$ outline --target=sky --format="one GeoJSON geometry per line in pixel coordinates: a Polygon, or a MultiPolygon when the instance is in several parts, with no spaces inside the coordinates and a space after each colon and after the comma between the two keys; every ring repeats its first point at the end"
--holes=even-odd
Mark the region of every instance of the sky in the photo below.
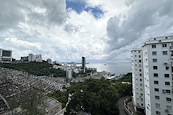
{"type": "Polygon", "coordinates": [[[74,61],[80,61],[82,56],[86,57],[87,61],[98,62],[109,62],[113,63],[116,62],[131,63],[131,55],[130,51],[134,48],[140,48],[143,43],[152,37],[173,34],[173,0],[103,0],[0,0],[0,48],[12,50],[13,52],[13,58],[20,59],[21,56],[26,56],[30,53],[37,54],[42,54],[43,59],[51,58],[51,59],[62,62],[67,61],[69,62],[74,61]]]}

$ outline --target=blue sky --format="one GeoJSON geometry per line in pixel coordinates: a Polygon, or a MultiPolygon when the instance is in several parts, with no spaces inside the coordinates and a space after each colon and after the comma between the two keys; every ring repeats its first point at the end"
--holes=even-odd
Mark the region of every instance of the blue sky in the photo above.
{"type": "Polygon", "coordinates": [[[78,14],[79,14],[84,11],[89,12],[91,12],[96,19],[97,19],[101,18],[104,14],[104,11],[102,10],[101,9],[99,6],[94,7],[88,6],[88,5],[84,0],[80,1],[76,1],[66,0],[66,8],[69,9],[75,10],[78,14]]]}

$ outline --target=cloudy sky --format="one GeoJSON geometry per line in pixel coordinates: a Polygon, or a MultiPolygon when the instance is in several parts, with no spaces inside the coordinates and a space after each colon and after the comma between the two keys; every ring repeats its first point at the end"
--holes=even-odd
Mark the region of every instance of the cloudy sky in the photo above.
{"type": "Polygon", "coordinates": [[[13,50],[13,57],[17,59],[30,53],[38,54],[42,54],[44,59],[51,58],[58,61],[76,61],[81,60],[81,57],[84,56],[91,61],[126,62],[130,63],[131,57],[130,52],[132,48],[139,48],[145,41],[151,37],[170,34],[173,33],[173,0],[0,0],[0,48],[13,50]]]}

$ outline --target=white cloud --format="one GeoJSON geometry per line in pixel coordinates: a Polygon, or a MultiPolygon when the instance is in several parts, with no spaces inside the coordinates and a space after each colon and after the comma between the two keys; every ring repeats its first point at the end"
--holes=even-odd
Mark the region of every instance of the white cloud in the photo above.
{"type": "Polygon", "coordinates": [[[147,0],[144,0],[140,1],[130,1],[129,6],[130,4],[130,8],[127,13],[125,18],[123,20],[120,16],[115,16],[109,19],[107,27],[107,34],[109,38],[109,42],[108,42],[110,46],[107,52],[111,52],[108,59],[112,57],[112,59],[116,60],[120,60],[125,59],[122,57],[130,57],[129,51],[133,48],[131,44],[137,43],[138,47],[140,47],[142,43],[146,40],[146,36],[148,38],[154,36],[158,36],[162,35],[171,31],[173,23],[173,18],[172,13],[169,6],[173,3],[173,1],[170,0],[160,1],[155,0],[151,1],[147,0]],[[126,50],[122,51],[125,47],[126,50]],[[114,57],[114,56],[118,54],[118,56],[114,57]]]}
{"type": "Polygon", "coordinates": [[[20,56],[27,55],[27,53],[41,53],[44,59],[49,58],[60,61],[67,61],[80,60],[83,55],[90,60],[124,61],[130,61],[130,50],[135,47],[140,47],[143,42],[150,37],[158,35],[161,33],[166,33],[173,32],[173,7],[171,7],[173,0],[167,0],[159,1],[155,0],[151,1],[147,0],[124,0],[120,1],[116,0],[86,0],[88,6],[96,6],[105,12],[102,17],[98,19],[95,18],[91,12],[84,11],[79,14],[71,9],[66,10],[66,5],[65,0],[53,0],[49,1],[45,0],[32,0],[28,1],[22,0],[6,0],[4,1],[0,1],[0,8],[2,9],[0,12],[0,47],[8,49],[12,49],[14,53],[13,54],[14,57],[19,59],[20,56]]]}

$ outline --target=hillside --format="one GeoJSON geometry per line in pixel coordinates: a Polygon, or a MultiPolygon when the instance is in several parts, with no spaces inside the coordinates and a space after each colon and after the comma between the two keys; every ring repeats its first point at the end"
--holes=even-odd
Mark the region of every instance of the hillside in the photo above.
{"type": "Polygon", "coordinates": [[[64,70],[56,69],[53,68],[53,65],[46,62],[39,63],[35,62],[31,62],[27,63],[4,63],[2,64],[1,62],[0,67],[8,68],[21,71],[26,72],[30,74],[36,75],[39,76],[45,76],[43,75],[47,76],[60,77],[64,77],[66,76],[66,72],[64,70]]]}

